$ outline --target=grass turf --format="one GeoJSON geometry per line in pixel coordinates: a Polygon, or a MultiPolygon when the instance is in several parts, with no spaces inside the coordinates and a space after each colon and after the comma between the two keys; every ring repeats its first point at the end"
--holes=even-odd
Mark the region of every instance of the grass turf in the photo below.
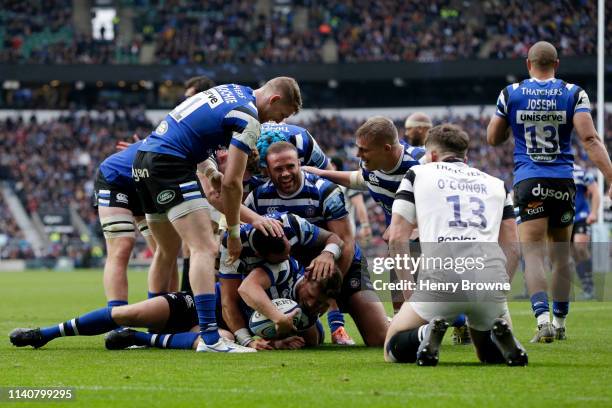
{"type": "MultiPolygon", "coordinates": [[[[224,406],[298,407],[309,406],[363,407],[449,406],[455,404],[470,406],[580,406],[612,406],[612,347],[608,341],[612,336],[612,302],[577,302],[572,304],[568,324],[568,341],[544,345],[527,343],[534,331],[534,322],[528,302],[511,303],[516,334],[529,351],[529,367],[484,366],[478,363],[471,346],[450,346],[450,335],[445,341],[439,366],[434,368],[383,363],[381,350],[362,347],[345,348],[328,345],[314,350],[265,352],[245,355],[197,354],[191,351],[147,349],[110,352],[104,349],[102,336],[57,339],[39,350],[13,348],[6,335],[12,328],[45,326],[64,321],[105,304],[100,271],[44,272],[0,273],[0,331],[5,337],[0,343],[0,386],[54,387],[61,386],[74,387],[76,398],[66,406],[224,406]]],[[[130,272],[130,300],[134,302],[145,297],[146,273],[130,272]]],[[[352,322],[348,327],[349,332],[358,337],[352,322]]],[[[22,402],[15,406],[31,405],[22,402]]]]}

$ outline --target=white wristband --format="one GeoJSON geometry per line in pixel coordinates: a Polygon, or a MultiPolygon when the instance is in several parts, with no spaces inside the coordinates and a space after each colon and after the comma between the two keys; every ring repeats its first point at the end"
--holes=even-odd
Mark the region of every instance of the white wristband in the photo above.
{"type": "Polygon", "coordinates": [[[228,227],[228,233],[230,238],[240,238],[240,226],[238,223],[237,225],[229,226],[228,227]]]}
{"type": "Polygon", "coordinates": [[[329,243],[331,244],[327,244],[323,250],[332,253],[333,257],[336,261],[340,258],[341,254],[341,250],[338,244],[334,243],[329,243]]]}
{"type": "Polygon", "coordinates": [[[234,335],[238,344],[239,344],[246,347],[249,344],[254,340],[250,334],[249,330],[246,328],[242,328],[234,332],[234,335]]]}

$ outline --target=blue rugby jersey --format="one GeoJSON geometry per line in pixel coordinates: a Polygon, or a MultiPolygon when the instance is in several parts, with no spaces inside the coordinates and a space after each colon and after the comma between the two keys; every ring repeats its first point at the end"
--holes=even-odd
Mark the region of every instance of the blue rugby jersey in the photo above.
{"type": "MultiPolygon", "coordinates": [[[[284,234],[293,249],[298,246],[303,247],[311,247],[316,243],[320,230],[319,228],[297,215],[285,213],[274,213],[265,216],[281,221],[283,225],[284,234]]],[[[252,245],[252,237],[256,229],[250,224],[242,224],[240,227],[240,236],[242,244],[242,251],[240,257],[241,268],[221,268],[218,275],[222,278],[229,279],[242,278],[241,270],[248,271],[265,261],[256,255],[252,245]]],[[[227,248],[227,231],[222,240],[222,245],[227,248]]]]}
{"type": "Polygon", "coordinates": [[[231,144],[249,154],[255,146],[260,133],[260,125],[253,90],[247,87],[235,84],[227,84],[218,86],[199,93],[189,98],[172,110],[143,143],[138,150],[167,154],[182,158],[194,164],[202,162],[220,148],[227,147],[231,144]]]}
{"type": "Polygon", "coordinates": [[[514,160],[514,184],[526,179],[535,178],[572,178],[574,157],[571,152],[571,136],[574,114],[580,112],[590,112],[590,103],[586,92],[578,86],[558,79],[538,80],[533,78],[505,87],[498,96],[496,115],[505,119],[511,128],[515,139],[514,160]]]}
{"type": "Polygon", "coordinates": [[[132,178],[132,165],[137,152],[143,142],[142,140],[130,145],[127,149],[115,153],[108,157],[100,164],[99,169],[107,182],[126,188],[135,188],[135,184],[132,178]]]}
{"type": "Polygon", "coordinates": [[[288,197],[281,195],[273,184],[271,180],[260,186],[250,193],[244,203],[248,207],[257,213],[262,215],[280,212],[286,212],[297,215],[316,225],[324,227],[327,221],[341,219],[348,215],[345,205],[344,197],[337,185],[313,174],[301,171],[302,179],[302,185],[295,193],[288,197]]]}
{"type": "MultiPolygon", "coordinates": [[[[302,178],[302,185],[295,193],[288,197],[281,195],[270,180],[252,192],[243,203],[249,208],[261,215],[270,214],[277,212],[286,212],[297,215],[322,228],[327,228],[326,222],[342,219],[348,216],[344,196],[338,186],[327,180],[301,170],[302,178]]],[[[361,251],[359,245],[355,242],[353,262],[361,262],[361,251]]]]}
{"type": "Polygon", "coordinates": [[[282,123],[278,124],[272,122],[268,122],[261,125],[261,129],[262,133],[266,131],[274,131],[282,134],[286,141],[294,145],[297,149],[299,158],[301,165],[313,166],[322,169],[326,168],[329,161],[327,157],[311,134],[304,128],[298,126],[282,123]]]}
{"type": "Polygon", "coordinates": [[[270,299],[285,298],[291,299],[298,302],[297,291],[296,289],[298,284],[304,277],[304,269],[294,258],[290,258],[287,260],[278,264],[273,264],[265,263],[260,265],[267,274],[271,282],[271,287],[265,291],[270,299]]]}
{"type": "Polygon", "coordinates": [[[573,176],[576,187],[575,204],[575,216],[574,221],[575,223],[585,221],[590,212],[590,205],[587,196],[587,192],[588,186],[594,183],[595,181],[594,175],[586,171],[579,165],[575,164],[574,167],[573,176]]]}
{"type": "Polygon", "coordinates": [[[380,205],[384,212],[385,216],[386,224],[389,225],[391,221],[391,212],[396,193],[406,172],[412,167],[421,163],[425,156],[425,149],[412,146],[406,143],[401,142],[404,147],[404,152],[394,169],[388,172],[380,171],[382,170],[369,171],[360,163],[361,172],[370,193],[375,202],[380,205]]]}

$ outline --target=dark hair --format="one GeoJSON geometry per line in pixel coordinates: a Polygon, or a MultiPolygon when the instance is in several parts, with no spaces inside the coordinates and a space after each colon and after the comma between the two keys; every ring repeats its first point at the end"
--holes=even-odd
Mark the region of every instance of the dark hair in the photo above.
{"type": "Polygon", "coordinates": [[[332,163],[336,168],[336,170],[341,171],[344,169],[344,164],[342,159],[336,156],[335,156],[330,159],[330,160],[332,163]]]}
{"type": "Polygon", "coordinates": [[[274,254],[282,254],[285,250],[285,243],[283,237],[274,237],[270,235],[266,236],[260,230],[255,230],[251,238],[252,246],[255,251],[261,256],[265,258],[269,255],[274,254]]]}
{"type": "Polygon", "coordinates": [[[205,76],[197,76],[189,79],[185,81],[184,85],[185,89],[194,88],[196,93],[198,93],[211,88],[215,86],[215,82],[211,79],[205,76]]]}
{"type": "Polygon", "coordinates": [[[451,124],[446,123],[434,127],[429,130],[426,141],[426,146],[434,145],[442,150],[443,153],[451,153],[460,158],[465,156],[467,152],[469,144],[469,135],[459,127],[451,124]]]}
{"type": "Polygon", "coordinates": [[[340,269],[336,267],[333,273],[327,278],[320,281],[319,280],[319,284],[321,289],[321,293],[330,298],[337,299],[341,296],[342,283],[343,279],[340,269]]]}

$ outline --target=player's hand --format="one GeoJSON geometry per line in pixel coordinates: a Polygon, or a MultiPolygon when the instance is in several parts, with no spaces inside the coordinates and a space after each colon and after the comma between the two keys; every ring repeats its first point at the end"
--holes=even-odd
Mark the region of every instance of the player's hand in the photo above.
{"type": "Polygon", "coordinates": [[[273,340],[272,342],[274,349],[283,349],[294,350],[299,349],[305,346],[305,342],[303,338],[299,336],[291,336],[284,339],[278,340],[273,340]]]}
{"type": "Polygon", "coordinates": [[[242,247],[242,243],[240,237],[229,237],[228,235],[227,242],[227,250],[228,256],[226,261],[226,265],[231,265],[239,259],[241,253],[242,247]]]}
{"type": "Polygon", "coordinates": [[[372,230],[371,226],[368,224],[360,227],[359,236],[361,242],[365,244],[369,243],[372,238],[372,230]]]}
{"type": "Polygon", "coordinates": [[[116,149],[119,151],[122,151],[126,149],[134,143],[136,143],[141,140],[140,139],[138,135],[139,134],[134,133],[132,136],[133,143],[123,141],[119,141],[116,145],[116,149]]]}
{"type": "Polygon", "coordinates": [[[589,225],[596,223],[598,219],[598,214],[596,213],[591,212],[588,216],[586,220],[586,223],[589,225]]]}
{"type": "Polygon", "coordinates": [[[316,175],[321,176],[322,172],[322,170],[316,167],[310,166],[301,166],[301,169],[309,173],[315,174],[316,175]]]}
{"type": "Polygon", "coordinates": [[[387,227],[382,236],[383,240],[387,243],[389,242],[389,233],[390,235],[389,227],[387,227]]]}
{"type": "Polygon", "coordinates": [[[306,269],[308,273],[308,279],[315,281],[322,280],[327,278],[332,275],[335,267],[335,261],[332,253],[326,251],[322,251],[320,255],[315,258],[306,269]]]}
{"type": "Polygon", "coordinates": [[[215,191],[219,192],[220,194],[222,185],[223,175],[221,172],[217,172],[211,176],[209,180],[211,185],[215,191]]]}
{"type": "Polygon", "coordinates": [[[274,348],[270,341],[263,339],[259,338],[254,340],[248,344],[248,347],[253,348],[259,351],[262,350],[273,350],[274,348]]]}
{"type": "Polygon", "coordinates": [[[278,338],[284,338],[288,336],[293,333],[297,332],[297,329],[293,323],[293,319],[301,310],[297,309],[290,313],[291,314],[284,315],[278,320],[275,322],[276,336],[278,338]]]}
{"type": "Polygon", "coordinates": [[[252,223],[253,227],[262,232],[266,236],[280,237],[284,236],[283,224],[279,221],[275,219],[261,216],[252,223]]]}

